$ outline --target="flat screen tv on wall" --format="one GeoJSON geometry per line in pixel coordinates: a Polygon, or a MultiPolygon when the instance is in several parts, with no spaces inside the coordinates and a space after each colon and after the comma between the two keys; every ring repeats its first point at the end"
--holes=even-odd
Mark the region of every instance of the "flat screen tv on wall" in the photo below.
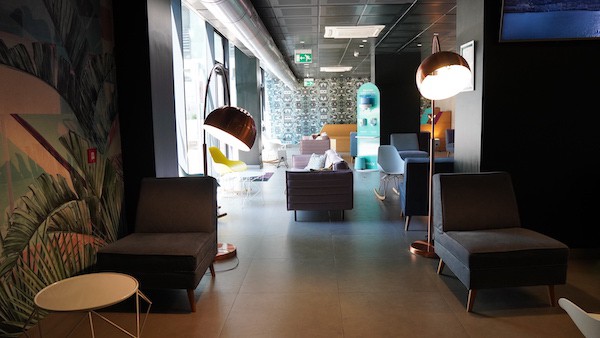
{"type": "Polygon", "coordinates": [[[541,0],[503,0],[500,30],[500,42],[523,41],[564,40],[591,39],[600,39],[600,0],[575,1],[541,0]]]}

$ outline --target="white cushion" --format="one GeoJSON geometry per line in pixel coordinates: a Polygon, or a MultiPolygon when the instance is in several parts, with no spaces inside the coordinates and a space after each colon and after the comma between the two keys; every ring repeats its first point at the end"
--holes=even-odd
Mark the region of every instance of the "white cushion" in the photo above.
{"type": "Polygon", "coordinates": [[[338,155],[334,150],[330,149],[325,152],[325,160],[324,167],[327,168],[328,168],[333,164],[343,161],[343,158],[338,155]]]}
{"type": "Polygon", "coordinates": [[[311,156],[307,165],[304,169],[307,170],[311,170],[311,169],[315,170],[319,169],[323,169],[325,164],[325,155],[320,155],[313,153],[311,156]]]}

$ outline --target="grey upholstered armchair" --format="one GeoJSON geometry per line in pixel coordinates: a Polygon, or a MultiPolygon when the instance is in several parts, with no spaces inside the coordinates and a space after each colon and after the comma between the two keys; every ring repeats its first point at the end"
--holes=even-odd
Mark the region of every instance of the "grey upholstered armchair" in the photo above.
{"type": "Polygon", "coordinates": [[[172,289],[186,289],[192,313],[196,310],[194,291],[206,271],[210,268],[211,276],[215,276],[213,264],[217,251],[217,181],[212,177],[177,177],[175,178],[144,178],[141,183],[140,195],[137,207],[134,232],[100,249],[97,256],[96,270],[122,272],[133,276],[139,281],[141,289],[163,288],[172,289]]]}
{"type": "Polygon", "coordinates": [[[510,175],[505,172],[488,172],[486,173],[439,173],[434,175],[433,233],[435,251],[439,257],[438,275],[446,265],[468,289],[467,311],[471,312],[476,293],[478,289],[547,285],[551,304],[556,307],[554,285],[565,284],[569,249],[566,245],[545,235],[521,226],[517,203],[510,175]]]}

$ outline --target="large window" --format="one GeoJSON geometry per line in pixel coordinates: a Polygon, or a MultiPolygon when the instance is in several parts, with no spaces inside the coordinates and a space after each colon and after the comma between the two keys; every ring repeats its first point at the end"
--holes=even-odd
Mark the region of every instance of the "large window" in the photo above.
{"type": "MultiPolygon", "coordinates": [[[[183,149],[180,159],[180,167],[184,174],[194,175],[203,173],[203,153],[204,133],[202,127],[204,120],[204,98],[208,76],[215,62],[220,62],[227,67],[234,62],[229,57],[229,42],[209,25],[205,21],[194,9],[183,3],[182,9],[183,65],[185,100],[185,114],[181,114],[184,118],[177,117],[179,146],[183,149]]],[[[206,114],[210,113],[213,109],[226,104],[223,74],[212,74],[207,97],[206,114]]],[[[206,139],[207,147],[218,146],[229,158],[236,158],[238,154],[233,152],[231,148],[220,144],[218,140],[207,134],[206,139]]],[[[212,174],[209,155],[208,160],[208,175],[212,174]]],[[[232,103],[234,104],[235,93],[231,92],[232,103]]]]}

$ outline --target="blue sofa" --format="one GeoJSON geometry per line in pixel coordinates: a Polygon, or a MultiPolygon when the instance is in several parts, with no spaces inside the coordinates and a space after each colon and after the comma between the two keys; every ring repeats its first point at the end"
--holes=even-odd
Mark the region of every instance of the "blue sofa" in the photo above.
{"type": "MultiPolygon", "coordinates": [[[[403,216],[405,217],[405,231],[407,231],[412,216],[424,216],[428,215],[429,203],[429,157],[425,158],[420,157],[416,158],[407,158],[404,163],[404,176],[402,181],[398,187],[403,216]]],[[[454,159],[449,157],[439,157],[434,159],[434,173],[448,173],[454,171],[454,159]]]]}

